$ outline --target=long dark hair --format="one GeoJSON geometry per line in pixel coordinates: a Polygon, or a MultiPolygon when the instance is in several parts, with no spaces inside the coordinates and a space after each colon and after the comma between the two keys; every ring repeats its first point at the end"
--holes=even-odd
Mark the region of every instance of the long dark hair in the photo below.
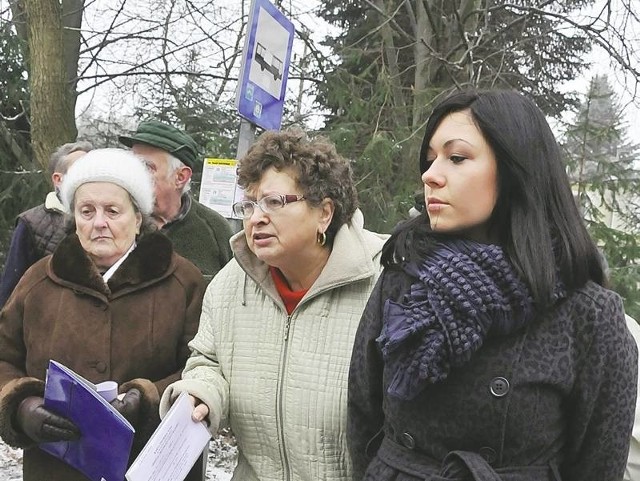
{"type": "MultiPolygon", "coordinates": [[[[531,100],[514,91],[462,91],[452,95],[436,106],[427,122],[419,160],[420,172],[424,173],[429,167],[426,155],[432,136],[442,120],[451,113],[468,110],[496,156],[498,172],[498,200],[489,221],[489,229],[529,287],[536,303],[541,309],[551,305],[553,289],[560,279],[568,290],[581,287],[590,279],[603,286],[605,280],[598,250],[588,233],[576,205],[556,140],[543,114],[531,100]]],[[[390,266],[402,260],[418,261],[428,254],[435,241],[448,236],[431,231],[426,213],[398,226],[384,247],[382,261],[385,266],[390,266]]]]}

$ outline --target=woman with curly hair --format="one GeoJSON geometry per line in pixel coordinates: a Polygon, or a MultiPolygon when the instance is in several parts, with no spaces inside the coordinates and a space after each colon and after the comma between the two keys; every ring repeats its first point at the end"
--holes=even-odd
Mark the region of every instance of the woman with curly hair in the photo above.
{"type": "Polygon", "coordinates": [[[244,220],[244,230],[230,239],[235,258],[208,284],[198,333],[190,345],[194,352],[179,381],[170,386],[160,402],[163,413],[183,390],[197,398],[194,419],[208,419],[212,433],[224,422],[229,423],[237,439],[240,457],[232,479],[243,481],[350,480],[351,466],[346,443],[347,379],[353,339],[361,314],[380,271],[379,256],[386,237],[364,230],[349,162],[338,154],[334,146],[323,137],[309,138],[300,130],[264,133],[239,163],[238,176],[246,198],[234,205],[234,212],[244,220]]]}

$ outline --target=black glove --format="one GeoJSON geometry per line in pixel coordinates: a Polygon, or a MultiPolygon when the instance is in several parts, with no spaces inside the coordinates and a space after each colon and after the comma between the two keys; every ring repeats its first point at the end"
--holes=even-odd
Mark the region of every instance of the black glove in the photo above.
{"type": "Polygon", "coordinates": [[[135,388],[131,388],[125,395],[122,400],[114,399],[110,404],[119,412],[135,427],[138,420],[142,396],[139,390],[135,388]]]}
{"type": "Polygon", "coordinates": [[[72,422],[65,418],[57,415],[48,410],[44,406],[44,401],[43,397],[31,396],[24,399],[19,405],[16,416],[16,421],[20,430],[30,438],[37,443],[61,441],[71,441],[76,440],[80,437],[80,433],[78,429],[72,422]]]}

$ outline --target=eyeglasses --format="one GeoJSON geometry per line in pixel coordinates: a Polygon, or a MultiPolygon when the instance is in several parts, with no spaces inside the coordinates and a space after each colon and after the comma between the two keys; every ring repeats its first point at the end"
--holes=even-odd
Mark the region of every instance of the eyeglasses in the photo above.
{"type": "Polygon", "coordinates": [[[296,202],[304,199],[304,196],[292,194],[293,195],[286,195],[275,194],[266,196],[257,201],[245,200],[233,204],[232,208],[235,215],[244,219],[250,218],[253,214],[256,206],[260,208],[264,213],[271,214],[282,208],[287,204],[296,202]]]}

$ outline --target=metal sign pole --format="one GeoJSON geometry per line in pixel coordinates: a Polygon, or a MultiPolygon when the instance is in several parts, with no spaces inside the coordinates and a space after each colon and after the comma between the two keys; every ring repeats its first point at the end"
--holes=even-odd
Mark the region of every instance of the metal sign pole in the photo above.
{"type": "MultiPolygon", "coordinates": [[[[241,118],[238,140],[238,146],[236,156],[237,160],[241,159],[247,152],[255,140],[256,126],[244,118],[241,118]]],[[[236,233],[243,229],[242,220],[233,218],[228,220],[233,232],[236,233]]]]}
{"type": "Polygon", "coordinates": [[[238,145],[236,159],[241,159],[247,152],[252,143],[255,141],[255,137],[256,129],[254,124],[243,118],[241,118],[241,122],[239,132],[238,145]]]}

